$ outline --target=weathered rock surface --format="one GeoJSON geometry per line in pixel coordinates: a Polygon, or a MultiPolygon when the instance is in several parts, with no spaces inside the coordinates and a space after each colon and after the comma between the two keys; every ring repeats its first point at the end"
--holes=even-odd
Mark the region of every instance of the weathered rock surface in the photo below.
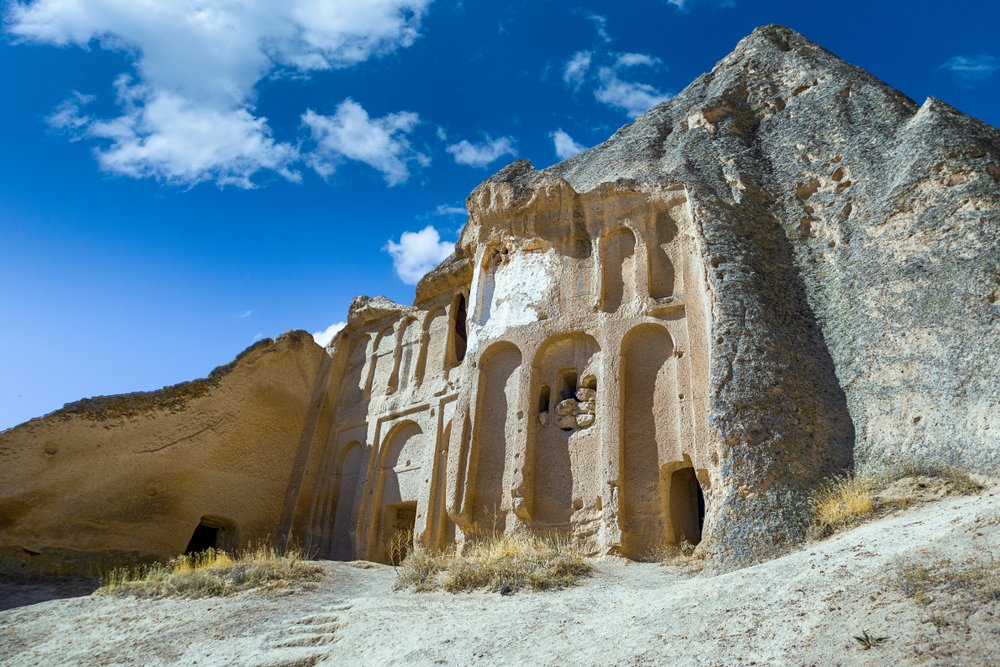
{"type": "Polygon", "coordinates": [[[114,561],[175,555],[184,551],[195,527],[206,517],[222,519],[220,545],[232,545],[274,538],[281,521],[305,425],[319,418],[310,402],[328,357],[307,332],[301,331],[258,342],[230,364],[215,370],[209,377],[156,391],[84,400],[0,434],[0,556],[8,569],[53,570],[65,565],[86,570],[97,560],[114,561]]]}
{"type": "Polygon", "coordinates": [[[231,372],[200,397],[182,400],[193,420],[170,414],[171,397],[104,399],[84,412],[116,415],[79,437],[82,407],[69,408],[1,435],[0,543],[9,549],[63,548],[161,553],[180,550],[201,515],[246,535],[291,533],[321,557],[386,559],[386,546],[402,530],[427,547],[461,544],[492,530],[563,534],[590,553],[646,557],[666,543],[699,542],[721,569],[768,557],[802,535],[806,494],[818,481],[859,461],[888,462],[911,458],[995,472],[1000,468],[1000,377],[994,361],[1000,352],[1000,132],[931,98],[921,106],[787,28],[769,26],[756,30],[713,70],[600,145],[543,171],[516,161],[477,187],[467,200],[469,218],[453,255],[418,284],[414,306],[360,297],[351,305],[348,324],[323,355],[316,349],[276,355],[273,373],[231,372]],[[191,433],[166,465],[143,451],[191,433]],[[78,446],[109,453],[59,465],[78,446]],[[149,508],[152,487],[170,490],[171,504],[149,508]],[[217,478],[217,467],[246,471],[217,478]]]}

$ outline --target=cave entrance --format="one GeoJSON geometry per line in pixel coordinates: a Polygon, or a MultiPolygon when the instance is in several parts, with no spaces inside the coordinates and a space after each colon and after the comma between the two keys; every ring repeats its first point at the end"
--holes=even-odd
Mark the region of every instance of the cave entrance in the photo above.
{"type": "Polygon", "coordinates": [[[705,514],[705,504],[703,491],[693,467],[685,467],[672,472],[670,479],[669,513],[675,541],[679,544],[684,541],[696,546],[701,540],[705,514]]]}
{"type": "Polygon", "coordinates": [[[185,555],[199,553],[209,549],[226,550],[231,550],[236,547],[236,528],[235,523],[222,517],[210,516],[204,516],[195,528],[184,552],[185,555]]]}

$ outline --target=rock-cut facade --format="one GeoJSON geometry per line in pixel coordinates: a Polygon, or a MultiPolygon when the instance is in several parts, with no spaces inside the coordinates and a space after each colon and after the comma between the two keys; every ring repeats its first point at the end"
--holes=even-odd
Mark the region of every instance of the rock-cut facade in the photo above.
{"type": "Polygon", "coordinates": [[[400,543],[435,549],[458,547],[496,532],[555,535],[591,554],[647,559],[683,542],[699,546],[722,568],[773,555],[804,532],[809,490],[856,464],[912,460],[953,463],[990,474],[1000,469],[1000,380],[995,362],[1000,346],[1000,132],[934,99],[918,104],[788,29],[770,25],[754,32],[714,69],[595,148],[541,171],[519,160],[484,182],[466,199],[469,216],[453,255],[419,282],[413,306],[359,296],[351,306],[347,327],[323,350],[302,331],[259,343],[207,378],[156,392],[88,399],[0,434],[0,555],[6,568],[71,567],[95,561],[166,556],[206,546],[235,547],[260,540],[302,544],[313,557],[388,561],[400,543]]]}

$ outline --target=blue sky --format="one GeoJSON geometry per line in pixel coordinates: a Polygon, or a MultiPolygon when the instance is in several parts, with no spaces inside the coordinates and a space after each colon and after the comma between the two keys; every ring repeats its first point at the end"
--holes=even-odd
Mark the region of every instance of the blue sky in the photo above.
{"type": "Polygon", "coordinates": [[[678,91],[724,56],[757,25],[785,23],[919,101],[933,95],[993,125],[1000,125],[1000,2],[826,2],[730,0],[636,0],[632,2],[448,2],[441,0],[287,0],[283,2],[160,0],[36,0],[2,3],[4,19],[0,56],[0,348],[0,430],[83,396],[152,389],[203,375],[258,339],[298,327],[319,333],[342,321],[355,294],[383,295],[408,304],[420,274],[448,252],[464,220],[464,198],[475,185],[511,160],[525,156],[540,168],[601,141],[646,108],[678,91]]]}

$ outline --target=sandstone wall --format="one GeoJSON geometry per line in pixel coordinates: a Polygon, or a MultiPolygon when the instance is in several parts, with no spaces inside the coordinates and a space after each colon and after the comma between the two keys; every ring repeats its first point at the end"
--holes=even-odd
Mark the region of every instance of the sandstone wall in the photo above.
{"type": "Polygon", "coordinates": [[[216,370],[209,378],[153,392],[84,400],[0,434],[0,550],[8,568],[52,569],[67,565],[82,568],[99,561],[170,557],[183,552],[203,517],[223,528],[219,546],[237,546],[276,537],[303,432],[309,422],[321,418],[309,403],[328,357],[306,332],[295,332],[254,345],[230,365],[216,370]]]}

